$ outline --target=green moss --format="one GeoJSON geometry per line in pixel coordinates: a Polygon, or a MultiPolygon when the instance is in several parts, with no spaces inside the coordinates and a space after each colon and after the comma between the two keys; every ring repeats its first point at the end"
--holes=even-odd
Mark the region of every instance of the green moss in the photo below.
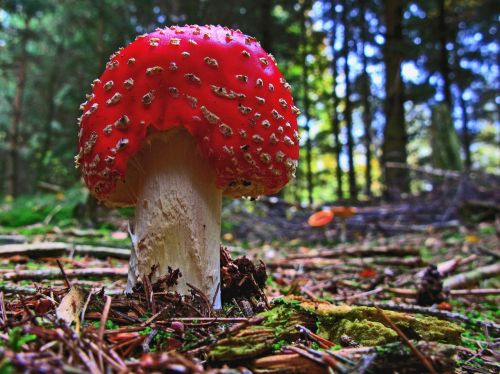
{"type": "Polygon", "coordinates": [[[276,340],[275,338],[274,329],[262,326],[251,326],[251,328],[240,331],[236,335],[220,340],[214,347],[210,353],[210,359],[217,361],[225,361],[245,359],[260,355],[272,350],[276,340]]]}
{"type": "Polygon", "coordinates": [[[336,326],[335,330],[328,332],[333,341],[340,341],[340,337],[345,334],[346,335],[365,346],[376,346],[396,341],[398,337],[396,332],[390,328],[387,327],[381,323],[368,320],[357,320],[351,321],[347,319],[342,319],[336,326]]]}
{"type": "Polygon", "coordinates": [[[411,327],[422,340],[458,344],[460,340],[463,329],[459,326],[453,323],[441,320],[435,317],[424,316],[426,317],[418,316],[411,322],[411,327]]]}
{"type": "MultiPolygon", "coordinates": [[[[321,308],[317,308],[316,313],[318,317],[318,333],[326,338],[331,340],[340,337],[343,333],[352,337],[348,332],[341,331],[341,322],[346,320],[351,322],[356,321],[361,324],[366,323],[370,323],[370,327],[374,333],[379,333],[383,337],[386,329],[391,329],[376,308],[360,306],[352,307],[345,305],[336,306],[329,304],[324,304],[321,308]],[[376,326],[380,327],[377,332],[376,326]],[[374,321],[378,324],[373,325],[374,321]]],[[[459,326],[453,323],[432,317],[424,316],[416,316],[387,310],[383,313],[411,339],[434,341],[445,343],[458,344],[463,329],[459,326]]],[[[372,346],[373,338],[357,340],[361,345],[372,346]]],[[[301,307],[311,312],[313,305],[312,303],[302,303],[301,307]]],[[[377,344],[384,344],[393,341],[389,339],[377,344]]],[[[362,331],[362,326],[358,326],[362,331]]],[[[363,337],[368,337],[364,333],[363,337]]]]}
{"type": "MultiPolygon", "coordinates": [[[[275,350],[279,350],[284,345],[292,342],[300,336],[295,325],[300,324],[335,343],[339,342],[342,335],[347,335],[355,340],[363,346],[376,346],[394,342],[399,339],[396,332],[391,328],[375,308],[365,307],[353,307],[346,305],[339,306],[320,301],[312,302],[296,297],[287,297],[275,301],[275,307],[258,315],[264,319],[261,325],[249,326],[233,335],[219,341],[210,353],[211,359],[218,361],[225,361],[250,358],[275,350]]],[[[436,341],[456,344],[460,339],[460,335],[463,329],[455,324],[432,317],[417,317],[407,314],[390,311],[384,311],[385,315],[393,321],[411,339],[436,341]]]]}

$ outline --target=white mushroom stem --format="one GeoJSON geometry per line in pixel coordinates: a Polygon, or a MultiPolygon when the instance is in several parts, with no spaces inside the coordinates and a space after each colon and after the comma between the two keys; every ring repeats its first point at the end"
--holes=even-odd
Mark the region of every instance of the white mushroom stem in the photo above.
{"type": "Polygon", "coordinates": [[[222,191],[215,187],[215,174],[208,162],[198,153],[196,141],[184,130],[171,130],[165,135],[156,135],[149,138],[149,145],[145,146],[136,160],[136,168],[140,162],[140,179],[134,222],[134,238],[135,255],[131,257],[127,290],[130,290],[137,280],[152,275],[153,282],[167,273],[169,266],[172,270],[179,269],[182,275],[174,289],[182,294],[189,294],[188,283],[203,291],[214,304],[215,308],[220,308],[220,253],[221,209],[222,191]]]}

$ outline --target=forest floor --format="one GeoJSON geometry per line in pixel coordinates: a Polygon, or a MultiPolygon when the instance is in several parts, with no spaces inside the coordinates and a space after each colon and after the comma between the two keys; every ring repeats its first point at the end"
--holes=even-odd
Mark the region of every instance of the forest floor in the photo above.
{"type": "Polygon", "coordinates": [[[221,264],[224,309],[213,311],[211,300],[194,288],[190,297],[182,297],[168,290],[175,276],[154,283],[146,282],[129,297],[122,294],[126,281],[129,247],[125,220],[115,215],[108,217],[115,229],[95,229],[46,223],[16,228],[0,228],[0,373],[33,372],[103,373],[108,372],[237,373],[391,373],[453,372],[458,373],[499,373],[500,233],[498,221],[464,225],[454,218],[434,224],[411,204],[362,208],[346,225],[347,242],[339,242],[344,228],[336,222],[322,228],[307,227],[307,217],[313,212],[276,201],[266,201],[256,204],[234,203],[225,208],[224,245],[221,264]]]}

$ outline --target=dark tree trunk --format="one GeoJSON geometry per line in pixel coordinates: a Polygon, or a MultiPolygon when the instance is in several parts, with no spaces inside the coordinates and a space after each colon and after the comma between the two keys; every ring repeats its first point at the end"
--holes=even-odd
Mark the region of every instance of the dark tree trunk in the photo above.
{"type": "Polygon", "coordinates": [[[342,2],[343,7],[342,18],[344,29],[343,49],[345,84],[345,107],[343,115],[346,126],[347,136],[348,163],[349,167],[348,173],[349,191],[349,197],[351,201],[356,201],[358,192],[357,190],[356,179],[354,164],[354,143],[352,129],[352,104],[350,99],[351,89],[351,84],[349,78],[350,71],[348,62],[350,33],[349,26],[347,0],[342,2]]]}
{"type": "Polygon", "coordinates": [[[363,111],[364,134],[366,163],[365,168],[365,193],[370,199],[372,196],[372,172],[371,168],[372,150],[372,114],[370,102],[371,90],[370,78],[367,69],[367,57],[365,53],[365,44],[368,39],[366,21],[366,5],[365,0],[360,0],[361,31],[362,43],[362,48],[361,55],[363,68],[362,79],[362,89],[363,111]]]}
{"type": "Polygon", "coordinates": [[[386,39],[384,51],[385,76],[385,89],[386,93],[385,106],[385,111],[386,121],[384,129],[384,137],[382,149],[382,161],[384,165],[385,186],[385,196],[389,199],[394,199],[398,198],[401,192],[407,192],[409,188],[408,170],[404,169],[389,168],[385,166],[386,162],[395,162],[406,163],[407,159],[407,134],[404,111],[404,89],[401,74],[401,68],[403,44],[402,23],[402,16],[403,0],[384,0],[384,11],[386,26],[386,39]]]}
{"type": "Polygon", "coordinates": [[[98,15],[97,24],[96,47],[96,55],[98,63],[97,64],[98,69],[101,69],[105,62],[104,59],[104,37],[105,15],[105,11],[106,1],[104,0],[102,1],[98,1],[97,6],[98,15]]]}
{"type": "Polygon", "coordinates": [[[22,51],[19,60],[15,93],[12,104],[12,119],[9,133],[10,137],[9,142],[9,159],[8,194],[14,197],[18,196],[20,192],[19,175],[19,162],[20,134],[20,128],[23,112],[23,99],[26,81],[28,58],[28,54],[26,49],[26,45],[28,41],[28,34],[29,20],[25,19],[25,27],[22,31],[21,42],[22,51]]]}
{"type": "Polygon", "coordinates": [[[463,97],[463,92],[458,93],[460,98],[460,103],[462,114],[462,135],[463,147],[465,159],[465,169],[468,171],[472,168],[472,163],[470,145],[471,142],[470,137],[469,122],[467,110],[467,105],[463,97]]]}
{"type": "MultiPolygon", "coordinates": [[[[53,133],[52,132],[52,122],[55,116],[56,105],[54,99],[56,89],[59,67],[56,63],[51,68],[47,83],[46,96],[47,97],[46,101],[47,111],[44,128],[44,139],[42,151],[42,156],[40,160],[40,164],[37,172],[45,173],[45,168],[43,162],[47,157],[52,148],[53,133]]],[[[62,45],[57,47],[56,52],[56,59],[61,58],[63,51],[62,45]]]]}
{"type": "Polygon", "coordinates": [[[445,102],[448,107],[450,113],[452,113],[452,98],[451,91],[450,74],[449,55],[446,46],[448,38],[448,29],[446,21],[446,15],[445,0],[439,0],[438,28],[439,32],[440,56],[440,69],[444,84],[443,85],[443,90],[444,98],[445,102]]]}
{"type": "Polygon", "coordinates": [[[312,169],[312,148],[310,130],[309,124],[310,120],[310,103],[308,94],[309,90],[307,57],[308,43],[306,34],[307,30],[307,20],[306,13],[308,9],[305,2],[302,7],[300,16],[301,18],[302,65],[302,73],[301,80],[302,78],[303,98],[305,124],[304,128],[306,133],[306,169],[307,187],[308,201],[311,206],[313,203],[313,192],[312,169]]]}
{"type": "MultiPolygon", "coordinates": [[[[457,78],[456,84],[456,88],[458,92],[459,103],[462,113],[461,117],[462,123],[462,143],[464,159],[464,164],[466,172],[470,170],[472,166],[471,148],[471,138],[469,126],[469,118],[467,110],[467,104],[463,96],[465,88],[457,78]]],[[[460,72],[460,57],[458,51],[457,35],[457,31],[455,27],[453,38],[455,41],[453,48],[454,53],[453,58],[454,64],[453,66],[455,75],[458,79],[460,72]]]]}
{"type": "Polygon", "coordinates": [[[262,46],[266,51],[271,52],[272,50],[272,18],[272,13],[271,15],[273,2],[272,0],[260,0],[261,20],[261,27],[260,25],[261,33],[261,39],[260,41],[262,46]]]}
{"type": "Polygon", "coordinates": [[[334,9],[335,5],[335,1],[331,0],[331,18],[333,22],[331,39],[332,57],[331,70],[332,68],[332,98],[333,104],[331,120],[332,122],[332,130],[334,138],[334,152],[336,163],[336,168],[335,172],[336,180],[336,190],[337,198],[341,200],[343,199],[342,175],[343,174],[340,162],[340,158],[342,151],[342,145],[340,141],[340,127],[338,113],[338,107],[339,99],[336,93],[338,71],[337,70],[337,54],[335,48],[337,29],[337,23],[338,19],[334,9]]]}

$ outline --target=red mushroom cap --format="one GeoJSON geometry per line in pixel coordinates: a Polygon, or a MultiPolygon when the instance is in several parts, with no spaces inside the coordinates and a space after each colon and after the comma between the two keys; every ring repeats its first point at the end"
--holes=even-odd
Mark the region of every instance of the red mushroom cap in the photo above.
{"type": "Polygon", "coordinates": [[[265,52],[256,40],[240,32],[217,26],[186,26],[158,29],[153,33],[140,36],[126,47],[112,55],[102,76],[92,83],[93,92],[82,106],[84,113],[80,119],[79,150],[76,161],[91,192],[99,199],[118,205],[135,205],[134,194],[117,193],[125,186],[128,161],[140,150],[149,133],[166,131],[176,127],[184,127],[197,141],[199,150],[215,169],[218,187],[228,196],[253,196],[278,192],[294,175],[299,153],[299,138],[296,118],[300,112],[294,105],[289,86],[282,76],[273,57],[265,52]]]}

